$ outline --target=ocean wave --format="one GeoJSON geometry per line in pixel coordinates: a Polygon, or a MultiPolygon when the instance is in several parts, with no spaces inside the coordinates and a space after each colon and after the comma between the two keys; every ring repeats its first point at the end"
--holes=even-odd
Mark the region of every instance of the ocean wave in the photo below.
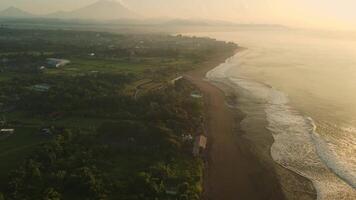
{"type": "Polygon", "coordinates": [[[327,166],[354,189],[356,189],[356,159],[352,156],[356,153],[354,148],[351,148],[356,146],[355,141],[356,141],[355,134],[356,133],[352,127],[348,128],[340,127],[335,128],[328,128],[340,133],[345,132],[349,133],[346,137],[339,134],[337,139],[330,137],[326,137],[326,139],[321,136],[315,130],[312,134],[312,138],[317,150],[319,156],[327,166]],[[349,150],[350,152],[346,151],[349,150]]]}
{"type": "Polygon", "coordinates": [[[289,104],[289,99],[287,95],[279,91],[268,85],[241,77],[231,77],[228,72],[233,68],[238,67],[243,61],[238,61],[236,56],[207,73],[207,78],[212,81],[218,81],[224,83],[234,84],[238,88],[248,92],[253,101],[264,104],[262,112],[265,112],[266,118],[268,125],[267,129],[271,132],[275,140],[270,151],[272,157],[278,164],[295,172],[311,180],[313,183],[318,193],[318,199],[346,199],[356,199],[356,195],[355,190],[337,176],[334,171],[338,174],[342,174],[347,177],[350,174],[343,174],[345,171],[340,164],[336,164],[335,157],[331,157],[332,153],[323,139],[316,131],[317,127],[312,118],[305,116],[301,114],[289,104]]]}

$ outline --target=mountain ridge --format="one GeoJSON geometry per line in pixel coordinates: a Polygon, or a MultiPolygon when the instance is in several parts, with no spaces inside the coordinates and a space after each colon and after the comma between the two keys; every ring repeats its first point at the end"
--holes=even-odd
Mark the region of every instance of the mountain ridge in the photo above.
{"type": "Polygon", "coordinates": [[[35,15],[33,14],[18,8],[13,6],[11,6],[1,11],[0,12],[0,17],[17,18],[22,18],[35,17],[35,15]]]}
{"type": "Polygon", "coordinates": [[[67,12],[58,12],[47,15],[47,17],[62,18],[66,18],[66,19],[70,18],[75,19],[87,19],[106,20],[123,19],[128,18],[126,19],[133,18],[139,18],[139,15],[132,11],[127,8],[117,1],[111,0],[100,0],[94,3],[75,10],[67,12]]]}
{"type": "Polygon", "coordinates": [[[98,1],[78,9],[70,11],[56,11],[56,12],[44,15],[36,15],[18,8],[12,6],[4,10],[0,11],[0,17],[13,18],[47,18],[70,19],[88,19],[103,20],[107,20],[139,18],[140,16],[123,5],[119,2],[114,0],[100,0],[98,1]]]}

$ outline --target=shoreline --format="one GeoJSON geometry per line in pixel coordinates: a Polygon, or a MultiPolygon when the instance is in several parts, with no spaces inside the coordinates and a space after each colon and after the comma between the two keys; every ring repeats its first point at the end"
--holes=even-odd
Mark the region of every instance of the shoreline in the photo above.
{"type": "Polygon", "coordinates": [[[207,163],[205,167],[203,200],[223,200],[247,199],[251,200],[268,199],[278,200],[283,199],[316,199],[315,193],[312,192],[314,188],[310,188],[310,181],[296,173],[277,164],[272,158],[270,154],[270,148],[274,140],[270,133],[266,134],[261,143],[244,139],[245,132],[240,128],[240,123],[245,117],[243,113],[234,107],[236,105],[233,98],[238,98],[233,94],[233,90],[223,83],[210,81],[206,81],[206,73],[223,63],[230,57],[235,55],[243,49],[239,48],[236,52],[221,56],[214,61],[207,63],[202,67],[187,73],[185,77],[201,90],[205,97],[205,111],[208,135],[208,154],[207,163]],[[268,147],[268,151],[262,153],[267,155],[260,156],[258,150],[260,144],[264,150],[268,147]],[[287,187],[290,185],[301,186],[297,188],[287,187]],[[303,188],[303,190],[296,190],[299,188],[303,188]]]}

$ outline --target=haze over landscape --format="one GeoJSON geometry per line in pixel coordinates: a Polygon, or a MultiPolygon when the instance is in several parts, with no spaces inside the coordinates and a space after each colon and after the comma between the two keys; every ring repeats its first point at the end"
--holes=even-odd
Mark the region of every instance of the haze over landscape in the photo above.
{"type": "Polygon", "coordinates": [[[356,0],[72,0],[0,0],[0,200],[44,199],[49,200],[241,200],[356,200],[356,0]]]}
{"type": "MultiPolygon", "coordinates": [[[[352,0],[332,1],[334,0],[315,0],[313,1],[305,0],[210,0],[122,0],[116,0],[142,17],[151,18],[166,17],[173,18],[205,19],[224,20],[237,23],[278,24],[299,27],[332,29],[356,30],[356,14],[353,9],[356,8],[356,2],[352,0]]],[[[66,12],[82,8],[88,5],[96,2],[96,0],[78,0],[74,1],[66,0],[56,0],[52,1],[46,0],[34,0],[30,1],[24,0],[2,0],[0,3],[0,9],[5,9],[11,6],[39,15],[49,15],[53,17],[58,16],[58,12],[66,12]]],[[[125,18],[136,17],[132,13],[120,16],[125,18]]],[[[99,15],[96,19],[107,19],[110,17],[99,15]]],[[[112,18],[115,19],[119,16],[113,14],[112,18]]],[[[112,0],[103,0],[107,2],[112,0]]],[[[77,15],[68,15],[68,17],[77,15]]]]}

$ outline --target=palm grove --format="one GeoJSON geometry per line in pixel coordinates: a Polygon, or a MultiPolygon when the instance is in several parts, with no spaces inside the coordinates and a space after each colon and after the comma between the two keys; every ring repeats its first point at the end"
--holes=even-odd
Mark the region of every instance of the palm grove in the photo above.
{"type": "Polygon", "coordinates": [[[19,30],[3,28],[0,31],[0,98],[1,114],[5,121],[2,127],[15,129],[15,134],[8,136],[0,136],[1,149],[0,158],[2,162],[0,177],[1,194],[0,199],[120,199],[126,200],[151,199],[199,199],[201,194],[203,161],[191,155],[192,141],[184,139],[182,135],[195,135],[202,131],[203,102],[199,99],[191,98],[191,93],[197,91],[189,82],[182,80],[174,84],[168,84],[171,79],[184,72],[201,66],[216,57],[229,55],[235,49],[236,45],[205,38],[146,34],[116,34],[97,32],[49,30],[19,30]],[[58,68],[51,68],[46,61],[49,58],[64,58],[72,61],[68,65],[58,68]],[[39,84],[47,89],[39,91],[35,89],[39,84]]]}

